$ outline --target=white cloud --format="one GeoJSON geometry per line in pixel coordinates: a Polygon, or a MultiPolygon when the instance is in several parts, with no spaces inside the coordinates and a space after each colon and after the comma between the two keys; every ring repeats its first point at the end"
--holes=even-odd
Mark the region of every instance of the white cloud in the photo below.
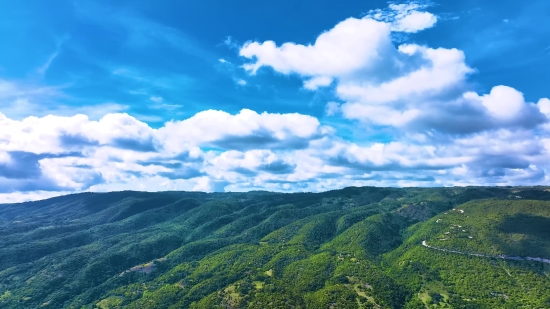
{"type": "Polygon", "coordinates": [[[400,32],[413,33],[433,27],[436,23],[438,19],[433,13],[419,11],[429,7],[428,5],[411,2],[404,4],[390,4],[387,10],[378,9],[369,11],[367,17],[388,23],[391,25],[391,30],[395,32],[400,32]]]}
{"type": "Polygon", "coordinates": [[[139,146],[139,142],[146,143],[153,139],[154,130],[147,125],[126,114],[108,114],[98,121],[92,121],[85,115],[80,114],[70,117],[66,117],[49,115],[44,117],[28,117],[20,121],[10,119],[4,116],[0,116],[0,139],[7,142],[0,144],[0,150],[9,151],[25,151],[35,153],[61,153],[71,149],[78,149],[87,144],[110,145],[119,144],[126,140],[135,142],[135,147],[139,146]]]}
{"type": "Polygon", "coordinates": [[[363,19],[349,18],[337,24],[333,29],[320,34],[313,45],[304,45],[288,43],[278,46],[272,41],[266,41],[262,43],[254,42],[247,42],[239,51],[240,55],[255,61],[244,65],[245,69],[253,74],[263,66],[269,66],[278,72],[286,74],[294,73],[306,76],[317,77],[322,76],[327,77],[344,75],[362,68],[371,67],[382,58],[387,48],[391,47],[390,28],[386,23],[375,21],[368,18],[363,19]]]}
{"type": "Polygon", "coordinates": [[[465,93],[465,98],[481,100],[482,105],[485,106],[491,115],[498,118],[509,119],[517,116],[524,107],[525,101],[522,93],[513,88],[505,86],[496,86],[491,90],[490,94],[481,97],[474,93],[465,93]]]}
{"type": "Polygon", "coordinates": [[[434,26],[437,20],[437,19],[433,14],[426,12],[421,12],[413,11],[408,14],[395,22],[392,28],[393,31],[406,32],[414,33],[434,26]]]}
{"type": "Polygon", "coordinates": [[[179,152],[181,147],[185,145],[207,145],[221,147],[245,148],[266,147],[304,147],[310,139],[319,137],[330,132],[330,128],[321,126],[317,119],[310,116],[298,114],[275,114],[263,113],[259,114],[251,110],[243,109],[238,114],[234,115],[221,111],[209,110],[201,112],[188,119],[181,121],[173,121],[166,123],[164,127],[158,130],[157,136],[162,142],[165,148],[171,151],[179,152]]]}
{"type": "Polygon", "coordinates": [[[399,72],[384,82],[372,82],[369,76],[364,77],[360,76],[342,80],[337,87],[338,94],[345,100],[360,101],[370,104],[381,104],[404,100],[418,99],[423,100],[431,96],[435,96],[460,84],[472,70],[464,62],[465,58],[463,52],[455,49],[434,49],[412,44],[398,46],[399,57],[392,61],[404,61],[403,66],[411,65],[406,62],[421,62],[416,66],[405,72],[399,72]]]}

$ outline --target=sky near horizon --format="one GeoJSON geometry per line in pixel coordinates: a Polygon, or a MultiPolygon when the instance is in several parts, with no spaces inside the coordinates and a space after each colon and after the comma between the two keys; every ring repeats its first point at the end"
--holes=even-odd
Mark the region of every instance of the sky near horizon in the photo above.
{"type": "Polygon", "coordinates": [[[407,1],[249,1],[204,0],[200,1],[131,1],[81,0],[24,1],[4,0],[0,14],[0,121],[0,202],[19,202],[84,191],[144,190],[148,191],[195,190],[212,192],[262,190],[287,192],[322,191],[352,186],[544,185],[550,182],[550,119],[550,1],[473,0],[407,1]]]}

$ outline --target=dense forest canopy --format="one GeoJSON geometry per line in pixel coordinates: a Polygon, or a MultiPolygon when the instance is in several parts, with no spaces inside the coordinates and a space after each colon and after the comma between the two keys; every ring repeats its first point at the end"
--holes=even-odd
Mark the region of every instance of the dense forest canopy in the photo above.
{"type": "Polygon", "coordinates": [[[345,189],[320,193],[297,193],[289,194],[255,191],[239,193],[163,192],[154,193],[140,192],[82,193],[33,202],[0,205],[0,308],[343,308],[550,308],[550,189],[543,187],[386,188],[366,187],[351,187],[345,189]]]}

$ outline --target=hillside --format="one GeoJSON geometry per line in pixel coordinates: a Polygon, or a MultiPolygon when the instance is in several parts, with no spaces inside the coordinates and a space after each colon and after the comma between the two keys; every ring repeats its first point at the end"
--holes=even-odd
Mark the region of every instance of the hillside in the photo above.
{"type": "Polygon", "coordinates": [[[353,187],[324,193],[301,193],[287,194],[256,191],[244,193],[142,192],[83,193],[34,202],[0,205],[0,308],[356,308],[550,308],[550,264],[543,259],[550,259],[550,191],[543,187],[401,188],[353,187]]]}

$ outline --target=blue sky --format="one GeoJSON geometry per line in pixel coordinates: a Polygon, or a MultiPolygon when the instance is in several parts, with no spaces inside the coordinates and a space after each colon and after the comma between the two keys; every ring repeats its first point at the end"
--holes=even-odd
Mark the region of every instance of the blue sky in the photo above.
{"type": "Polygon", "coordinates": [[[414,1],[410,2],[362,1],[212,1],[5,1],[0,14],[0,68],[0,182],[0,201],[16,201],[82,191],[137,190],[178,190],[237,191],[262,189],[280,191],[320,191],[352,185],[405,186],[497,185],[524,185],[548,183],[548,170],[550,95],[550,21],[545,17],[550,10],[549,1],[414,1]]]}

